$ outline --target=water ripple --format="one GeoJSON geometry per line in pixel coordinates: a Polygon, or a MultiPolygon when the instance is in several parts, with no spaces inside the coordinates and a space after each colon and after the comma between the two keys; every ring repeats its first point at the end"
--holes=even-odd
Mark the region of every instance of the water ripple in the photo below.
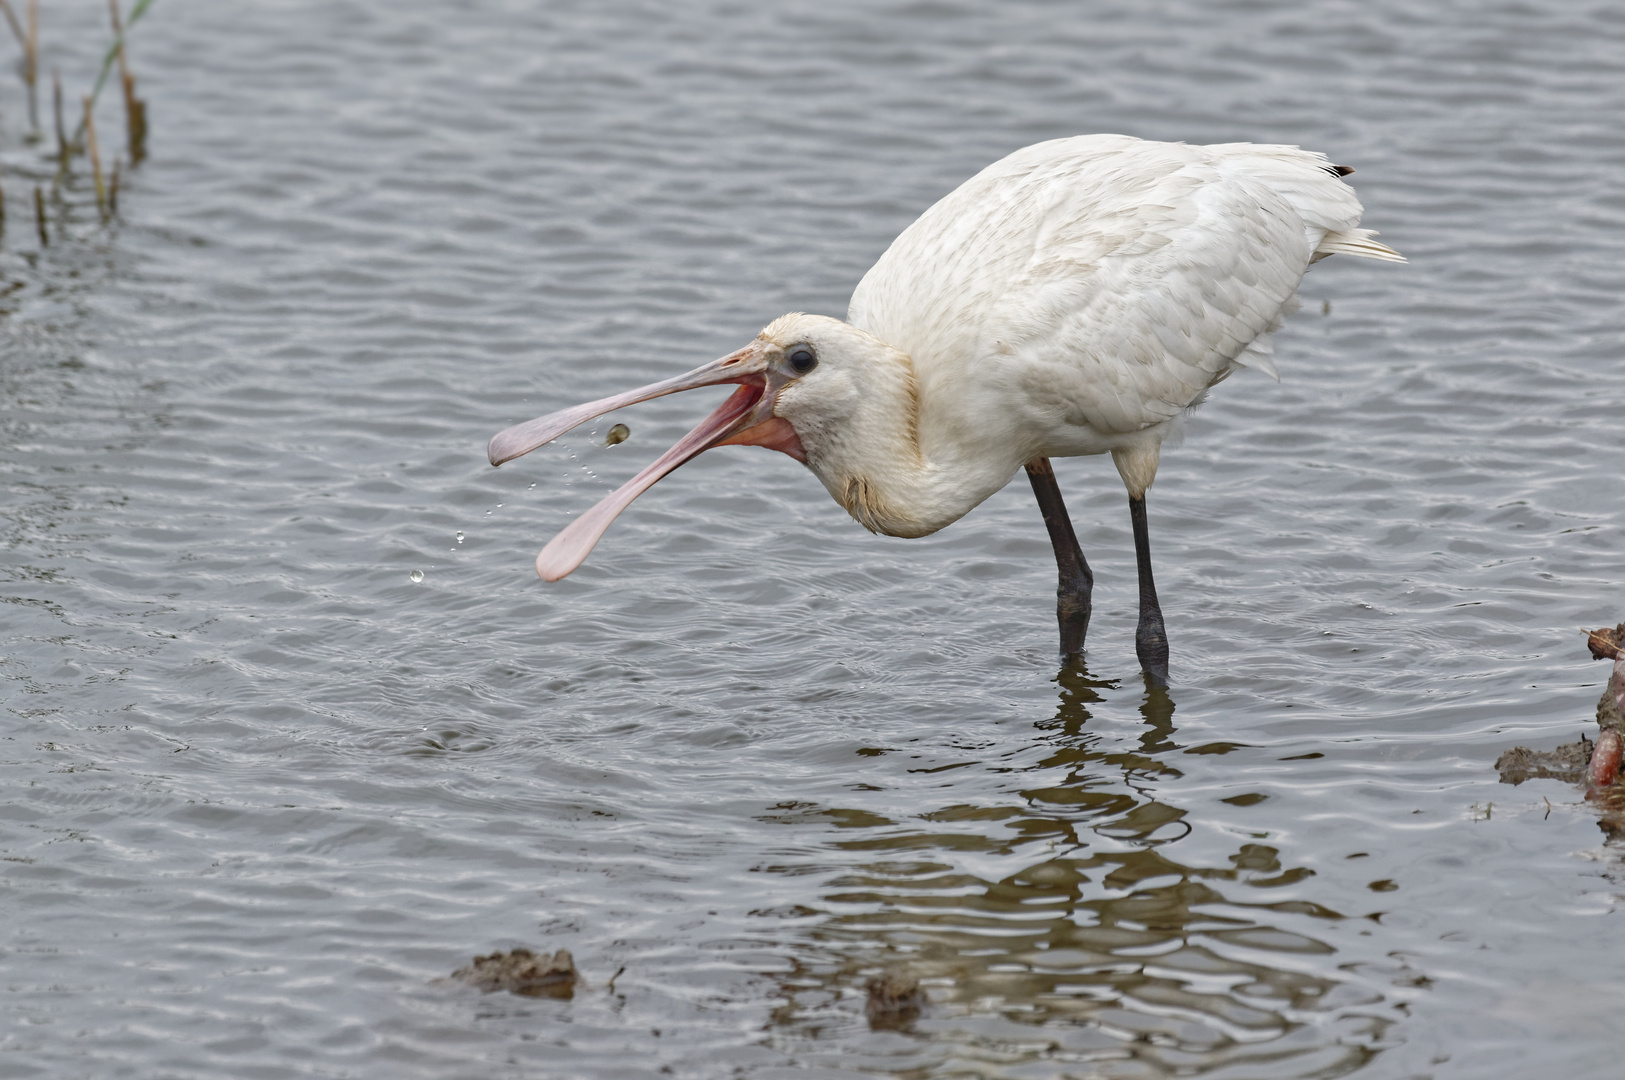
{"type": "MultiPolygon", "coordinates": [[[[149,1076],[1056,1076],[1611,1075],[1592,938],[1618,900],[1591,813],[1564,784],[1496,785],[1488,764],[1511,742],[1572,739],[1599,693],[1574,628],[1618,621],[1617,299],[1625,285],[1617,116],[1625,112],[1625,22],[1607,5],[1105,4],[602,2],[379,5],[279,0],[251,7],[154,8],[130,46],[154,118],[150,161],[127,175],[123,223],[103,232],[86,216],[44,253],[14,223],[0,256],[0,626],[4,627],[0,894],[10,910],[1,1046],[6,1075],[149,1076]],[[685,431],[708,404],[689,394],[628,409],[629,441],[604,448],[602,424],[495,471],[480,446],[500,426],[721,356],[787,309],[839,313],[860,274],[926,204],[1017,145],[1087,131],[1301,143],[1353,165],[1369,220],[1411,265],[1317,265],[1278,347],[1284,381],[1229,380],[1165,457],[1150,513],[1175,662],[1170,695],[1144,688],[1133,657],[1134,564],[1121,487],[1102,461],[1057,463],[1098,587],[1087,669],[1054,672],[1050,551],[1020,484],[940,535],[906,542],[865,535],[790,459],[746,450],[708,453],[641,499],[575,576],[543,587],[529,565],[544,540],[685,431]],[[572,949],[586,981],[569,1002],[480,994],[436,981],[476,954],[521,945],[572,949]],[[865,1023],[865,980],[898,967],[920,979],[931,1007],[899,1031],[865,1023]]],[[[100,5],[53,5],[44,36],[70,84],[100,59],[100,5]]],[[[48,171],[7,113],[3,182],[14,207],[48,171]]]]}

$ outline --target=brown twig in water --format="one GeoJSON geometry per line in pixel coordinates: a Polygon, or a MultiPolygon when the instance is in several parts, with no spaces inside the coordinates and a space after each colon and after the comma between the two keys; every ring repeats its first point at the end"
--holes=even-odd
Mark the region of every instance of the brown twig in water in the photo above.
{"type": "Polygon", "coordinates": [[[83,99],[86,142],[92,170],[97,205],[100,216],[105,221],[108,215],[106,186],[101,164],[94,120],[94,108],[92,100],[87,94],[83,99]]]}
{"type": "Polygon", "coordinates": [[[108,208],[109,216],[116,217],[118,212],[118,200],[121,172],[121,159],[115,158],[109,185],[108,198],[108,208]]]}
{"type": "Polygon", "coordinates": [[[35,185],[33,196],[37,231],[41,249],[49,246],[44,196],[41,186],[35,185]]]}
{"type": "Polygon", "coordinates": [[[145,155],[146,120],[145,107],[146,103],[135,96],[135,80],[129,70],[124,43],[124,28],[117,0],[108,0],[113,28],[117,45],[117,59],[126,112],[128,146],[132,166],[140,164],[145,155]]]}

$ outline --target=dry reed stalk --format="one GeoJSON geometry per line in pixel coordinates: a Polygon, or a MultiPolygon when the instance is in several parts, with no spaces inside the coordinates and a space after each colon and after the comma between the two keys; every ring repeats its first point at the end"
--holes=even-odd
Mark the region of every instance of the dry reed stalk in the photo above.
{"type": "MultiPolygon", "coordinates": [[[[109,185],[108,200],[109,216],[116,217],[118,212],[118,199],[121,175],[121,159],[115,158],[109,185]]],[[[3,230],[3,206],[0,206],[0,230],[3,230]]]]}
{"type": "Polygon", "coordinates": [[[25,48],[25,76],[28,92],[30,123],[33,131],[38,132],[39,128],[37,94],[39,18],[38,0],[30,0],[27,12],[27,42],[25,48]]]}
{"type": "Polygon", "coordinates": [[[69,145],[63,118],[63,106],[62,91],[59,71],[53,69],[53,107],[55,130],[58,145],[59,173],[66,172],[69,156],[69,145]]]}
{"type": "Polygon", "coordinates": [[[140,163],[145,155],[146,118],[145,109],[146,103],[135,96],[135,80],[129,69],[124,44],[124,25],[120,14],[118,0],[108,0],[112,24],[115,36],[119,73],[125,104],[129,153],[132,166],[140,163]]]}
{"type": "Polygon", "coordinates": [[[29,113],[33,131],[38,132],[37,99],[38,19],[37,0],[31,0],[27,12],[27,28],[19,21],[14,10],[8,0],[0,0],[0,12],[5,18],[23,53],[23,58],[21,74],[29,95],[29,113]]]}
{"type": "Polygon", "coordinates": [[[86,144],[90,160],[94,182],[98,212],[105,222],[108,215],[106,186],[101,164],[94,120],[94,101],[87,94],[83,99],[86,144]]]}
{"type": "Polygon", "coordinates": [[[37,185],[34,187],[33,198],[36,224],[39,242],[42,249],[49,246],[44,197],[41,187],[37,185]]]}

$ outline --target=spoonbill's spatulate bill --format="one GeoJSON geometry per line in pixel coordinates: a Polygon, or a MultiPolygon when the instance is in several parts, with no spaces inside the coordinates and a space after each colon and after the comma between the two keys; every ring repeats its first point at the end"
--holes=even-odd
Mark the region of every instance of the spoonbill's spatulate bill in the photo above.
{"type": "Polygon", "coordinates": [[[1295,306],[1296,289],[1309,264],[1336,253],[1404,262],[1359,225],[1362,206],[1341,178],[1353,171],[1296,147],[1244,144],[1195,146],[1096,134],[1039,143],[994,163],[934,205],[902,233],[857,286],[845,321],[797,312],[775,320],[744,348],[684,375],[519,424],[490,440],[489,459],[499,466],[614,408],[687,389],[725,383],[739,387],[717,410],[651,465],[565,528],[539,553],[536,572],[550,582],[576,570],[619,512],[666,474],[712,446],[750,444],[781,450],[807,465],[841,506],[871,531],[902,537],[925,536],[961,518],[1026,467],[1056,551],[1062,654],[1082,652],[1093,577],[1077,543],[1048,458],[1110,452],[1128,491],[1140,583],[1139,659],[1153,679],[1166,681],[1168,648],[1151,571],[1144,497],[1157,471],[1161,444],[1182,416],[1239,366],[1276,376],[1268,337],[1295,306]]]}

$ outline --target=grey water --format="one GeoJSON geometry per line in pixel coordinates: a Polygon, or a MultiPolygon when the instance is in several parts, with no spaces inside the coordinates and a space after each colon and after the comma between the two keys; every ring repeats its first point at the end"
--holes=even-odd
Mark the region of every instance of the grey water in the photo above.
{"type": "MultiPolygon", "coordinates": [[[[41,250],[26,210],[51,144],[29,144],[21,84],[0,72],[0,179],[11,214],[0,252],[0,686],[0,1077],[1479,1077],[1616,1076],[1622,864],[1581,789],[1554,780],[1500,785],[1491,762],[1513,743],[1550,748],[1588,728],[1603,677],[1576,630],[1622,619],[1621,296],[1625,294],[1625,11],[1586,2],[744,2],[159,0],[131,35],[131,59],[151,116],[150,160],[123,175],[118,221],[98,224],[77,164],[52,244],[41,250]],[[985,164],[1029,142],[1100,130],[1168,140],[1299,143],[1352,167],[1367,219],[1410,265],[1333,258],[1314,267],[1276,348],[1282,382],[1242,372],[1193,417],[1150,494],[1152,544],[1174,658],[1167,693],[1146,687],[1134,661],[1135,570],[1123,487],[1103,458],[1055,463],[1098,583],[1086,664],[1060,671],[1054,656],[1054,565],[1032,495],[1019,480],[947,531],[912,542],[865,534],[791,458],[743,447],[707,453],[641,498],[573,577],[544,586],[530,568],[540,544],[709,411],[718,391],[643,404],[495,471],[483,442],[512,422],[681,371],[733,350],[786,310],[840,314],[858,277],[914,215],[985,164]],[[571,950],[585,979],[570,1000],[530,999],[438,981],[476,955],[517,946],[571,950]],[[930,1008],[894,1030],[865,1020],[865,981],[891,968],[920,977],[930,1008]]],[[[43,65],[80,94],[107,43],[99,2],[43,4],[43,65]]],[[[122,132],[116,92],[100,105],[104,143],[122,132]]]]}

